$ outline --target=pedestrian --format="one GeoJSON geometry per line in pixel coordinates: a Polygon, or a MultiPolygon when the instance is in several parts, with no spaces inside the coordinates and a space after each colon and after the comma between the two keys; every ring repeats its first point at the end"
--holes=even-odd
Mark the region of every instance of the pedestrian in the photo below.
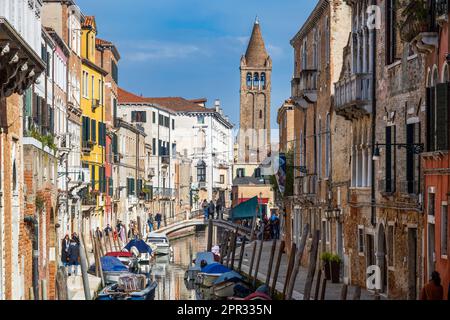
{"type": "Polygon", "coordinates": [[[105,236],[109,236],[109,235],[112,231],[112,229],[110,225],[111,224],[107,224],[107,226],[104,230],[105,236]]]}
{"type": "Polygon", "coordinates": [[[126,230],[125,226],[121,221],[120,224],[120,231],[119,235],[123,243],[127,242],[126,241],[126,230]]]}
{"type": "Polygon", "coordinates": [[[272,212],[271,221],[273,225],[273,234],[272,238],[278,240],[280,235],[280,220],[277,214],[272,212]]]}
{"type": "Polygon", "coordinates": [[[441,285],[441,281],[440,274],[436,271],[434,271],[431,276],[431,278],[430,282],[423,287],[421,294],[421,300],[443,300],[443,286],[441,285]]]}
{"type": "Polygon", "coordinates": [[[209,206],[207,200],[205,199],[202,204],[202,208],[204,213],[204,218],[207,219],[208,219],[209,215],[209,206]]]}
{"type": "Polygon", "coordinates": [[[154,220],[152,212],[151,214],[150,212],[149,217],[147,221],[149,228],[149,232],[153,232],[154,226],[154,220]]]}
{"type": "Polygon", "coordinates": [[[214,219],[214,215],[216,208],[214,203],[212,199],[209,204],[208,215],[208,219],[210,218],[214,219]]]}
{"type": "Polygon", "coordinates": [[[103,238],[102,237],[102,233],[99,227],[97,227],[95,232],[95,236],[99,239],[103,238]]]}
{"type": "Polygon", "coordinates": [[[80,240],[76,232],[73,232],[72,235],[72,239],[74,240],[79,244],[80,244],[80,240]]]}
{"type": "Polygon", "coordinates": [[[68,234],[66,234],[66,235],[62,241],[61,252],[61,261],[64,267],[67,268],[69,265],[69,253],[70,243],[70,239],[68,234]]]}
{"type": "Polygon", "coordinates": [[[220,197],[217,201],[216,205],[217,219],[220,219],[221,218],[222,202],[221,198],[220,197]]]}
{"type": "Polygon", "coordinates": [[[76,276],[77,276],[80,256],[80,246],[75,239],[71,239],[70,241],[69,252],[69,274],[67,274],[71,277],[72,273],[76,276]]]}
{"type": "Polygon", "coordinates": [[[159,230],[161,225],[162,215],[158,212],[155,216],[155,220],[157,224],[157,229],[159,230]]]}

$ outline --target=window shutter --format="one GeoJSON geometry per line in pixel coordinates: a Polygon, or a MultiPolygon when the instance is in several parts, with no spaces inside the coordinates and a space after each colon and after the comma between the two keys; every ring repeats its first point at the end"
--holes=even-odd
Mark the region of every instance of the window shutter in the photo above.
{"type": "Polygon", "coordinates": [[[432,88],[426,88],[426,137],[427,151],[431,152],[432,148],[432,138],[431,140],[432,134],[432,88]]]}
{"type": "Polygon", "coordinates": [[[449,127],[448,119],[448,83],[441,83],[437,84],[436,91],[436,145],[437,150],[448,150],[449,144],[449,138],[448,125],[449,127]]]}
{"type": "Polygon", "coordinates": [[[392,183],[392,131],[392,127],[388,126],[385,131],[386,141],[385,163],[385,180],[386,178],[385,184],[386,182],[385,191],[388,192],[393,192],[392,183]]]}
{"type": "Polygon", "coordinates": [[[97,134],[96,130],[97,130],[96,120],[92,119],[91,120],[91,135],[92,135],[91,137],[93,142],[96,143],[97,141],[97,134]]]}
{"type": "MultiPolygon", "coordinates": [[[[407,149],[406,161],[407,179],[407,190],[409,194],[411,194],[415,193],[414,190],[414,182],[415,176],[414,178],[415,166],[415,155],[412,149],[411,150],[407,149]]],[[[415,135],[415,125],[417,124],[412,123],[414,124],[408,124],[407,127],[407,134],[406,143],[409,144],[413,144],[415,143],[414,139],[415,135]]]]}

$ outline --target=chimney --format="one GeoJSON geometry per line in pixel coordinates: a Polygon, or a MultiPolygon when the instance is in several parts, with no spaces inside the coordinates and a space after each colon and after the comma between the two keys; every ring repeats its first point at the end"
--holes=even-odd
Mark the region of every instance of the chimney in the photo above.
{"type": "Polygon", "coordinates": [[[215,108],[215,111],[219,113],[220,111],[220,100],[218,99],[216,99],[214,104],[215,108]]]}

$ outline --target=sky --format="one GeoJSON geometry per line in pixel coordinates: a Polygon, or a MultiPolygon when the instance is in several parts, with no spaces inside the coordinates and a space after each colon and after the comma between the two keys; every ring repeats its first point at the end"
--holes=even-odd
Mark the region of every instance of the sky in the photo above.
{"type": "MultiPolygon", "coordinates": [[[[213,105],[215,99],[220,99],[223,110],[235,125],[239,126],[239,65],[241,56],[245,53],[256,15],[260,23],[267,50],[273,61],[271,117],[271,126],[274,130],[278,127],[276,121],[277,110],[290,95],[290,83],[293,72],[293,49],[290,42],[310,13],[318,1],[304,0],[182,0],[76,0],[84,15],[95,15],[97,24],[98,37],[114,42],[120,52],[121,58],[119,65],[119,85],[126,90],[149,97],[180,96],[189,99],[204,97],[208,99],[208,108],[213,105]]],[[[272,141],[278,135],[272,132],[272,141]]]]}

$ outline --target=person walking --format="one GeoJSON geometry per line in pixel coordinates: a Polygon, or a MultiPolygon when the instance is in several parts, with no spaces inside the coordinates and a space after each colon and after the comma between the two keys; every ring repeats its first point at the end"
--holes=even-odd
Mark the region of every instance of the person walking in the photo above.
{"type": "Polygon", "coordinates": [[[158,212],[155,217],[155,220],[157,224],[157,229],[159,230],[161,225],[162,217],[162,215],[158,212]]]}
{"type": "Polygon", "coordinates": [[[217,201],[216,206],[216,213],[217,219],[220,219],[221,217],[222,205],[222,201],[220,197],[217,201]]]}
{"type": "Polygon", "coordinates": [[[275,213],[273,213],[271,219],[272,225],[273,223],[273,239],[277,239],[278,241],[280,234],[280,221],[278,215],[275,213]]]}
{"type": "Polygon", "coordinates": [[[74,239],[71,239],[68,254],[69,252],[69,274],[67,274],[71,277],[72,273],[76,276],[77,276],[80,256],[80,246],[78,242],[74,239]]]}
{"type": "Polygon", "coordinates": [[[76,241],[78,245],[79,243],[80,245],[80,241],[79,237],[76,232],[73,232],[72,235],[72,239],[76,241]]]}
{"type": "Polygon", "coordinates": [[[208,215],[208,219],[210,219],[210,218],[214,219],[214,215],[216,208],[213,200],[211,200],[209,204],[208,215]]]}
{"type": "Polygon", "coordinates": [[[110,225],[111,224],[107,224],[107,226],[104,230],[105,236],[109,236],[112,231],[112,229],[110,225]]]}
{"type": "Polygon", "coordinates": [[[69,253],[70,243],[70,239],[68,234],[66,234],[66,235],[62,241],[61,250],[61,261],[66,270],[69,265],[69,253]]]}
{"type": "Polygon", "coordinates": [[[209,215],[209,206],[207,200],[205,199],[202,204],[202,208],[204,213],[204,218],[207,219],[208,219],[209,215]]]}
{"type": "Polygon", "coordinates": [[[154,225],[154,220],[153,215],[154,214],[150,213],[147,222],[149,229],[150,234],[152,231],[153,233],[154,225]]]}
{"type": "Polygon", "coordinates": [[[443,300],[443,287],[441,284],[441,280],[440,275],[438,272],[434,271],[431,276],[431,279],[428,284],[425,285],[422,290],[421,295],[421,300],[443,300]]]}
{"type": "Polygon", "coordinates": [[[102,233],[99,227],[97,227],[95,232],[95,236],[99,239],[103,238],[102,237],[102,233]]]}

